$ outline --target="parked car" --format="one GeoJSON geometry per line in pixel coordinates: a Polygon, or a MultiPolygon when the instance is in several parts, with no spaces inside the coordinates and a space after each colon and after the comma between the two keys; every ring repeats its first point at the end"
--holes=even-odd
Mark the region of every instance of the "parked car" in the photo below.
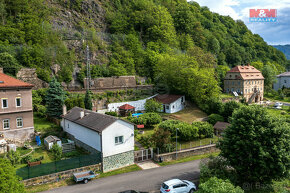
{"type": "Polygon", "coordinates": [[[172,180],[165,181],[162,185],[160,189],[160,193],[194,193],[192,192],[196,191],[196,185],[193,183],[189,181],[185,180],[176,179],[172,179],[172,180]]]}
{"type": "Polygon", "coordinates": [[[147,192],[142,192],[134,190],[125,190],[127,191],[118,192],[121,193],[149,193],[147,192]]]}
{"type": "Polygon", "coordinates": [[[274,106],[274,107],[278,107],[281,106],[279,107],[283,106],[283,103],[279,102],[276,102],[274,106]]]}

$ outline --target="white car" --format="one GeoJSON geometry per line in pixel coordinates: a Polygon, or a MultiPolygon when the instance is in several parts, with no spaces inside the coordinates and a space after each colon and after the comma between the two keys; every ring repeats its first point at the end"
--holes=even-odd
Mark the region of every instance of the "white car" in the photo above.
{"type": "Polygon", "coordinates": [[[274,106],[275,107],[283,106],[283,103],[277,102],[276,102],[274,106]]]}
{"type": "Polygon", "coordinates": [[[197,190],[195,184],[189,181],[185,180],[176,179],[172,179],[172,180],[165,181],[162,185],[160,189],[160,193],[192,193],[197,190]]]}

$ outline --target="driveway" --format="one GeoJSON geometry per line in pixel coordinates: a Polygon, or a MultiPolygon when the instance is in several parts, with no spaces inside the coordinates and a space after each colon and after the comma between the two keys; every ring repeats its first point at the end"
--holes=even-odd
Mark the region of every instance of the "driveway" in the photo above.
{"type": "Polygon", "coordinates": [[[175,178],[184,179],[192,181],[196,183],[198,182],[199,174],[199,166],[200,160],[193,161],[161,167],[151,169],[132,172],[98,179],[91,181],[87,184],[83,184],[81,183],[73,185],[62,187],[48,191],[46,192],[55,193],[111,193],[117,193],[122,191],[134,189],[140,191],[146,191],[152,193],[158,192],[161,185],[164,181],[175,178]]]}

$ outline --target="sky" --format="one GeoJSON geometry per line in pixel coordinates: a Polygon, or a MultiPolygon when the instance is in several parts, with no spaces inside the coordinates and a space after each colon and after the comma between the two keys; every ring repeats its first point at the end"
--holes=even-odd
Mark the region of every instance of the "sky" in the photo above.
{"type": "Polygon", "coordinates": [[[213,12],[218,13],[222,15],[227,15],[231,16],[234,20],[241,19],[253,33],[258,34],[270,45],[281,45],[290,44],[290,0],[193,0],[200,4],[200,6],[206,6],[213,12]],[[249,9],[277,9],[277,22],[249,22],[249,9]]]}

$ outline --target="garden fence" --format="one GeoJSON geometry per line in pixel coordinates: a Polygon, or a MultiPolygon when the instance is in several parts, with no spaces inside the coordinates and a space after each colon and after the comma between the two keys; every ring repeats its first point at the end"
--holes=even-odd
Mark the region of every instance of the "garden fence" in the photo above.
{"type": "Polygon", "coordinates": [[[177,145],[176,147],[176,143],[166,144],[165,144],[163,148],[154,148],[154,153],[158,154],[167,153],[184,150],[193,148],[198,147],[200,147],[212,144],[216,144],[219,139],[218,137],[216,138],[208,138],[205,140],[200,140],[184,143],[177,143],[177,145]]]}
{"type": "Polygon", "coordinates": [[[30,167],[27,166],[19,169],[17,169],[16,174],[22,178],[23,179],[27,179],[36,177],[50,174],[68,170],[82,167],[96,164],[101,163],[101,153],[97,154],[94,154],[67,159],[48,163],[38,165],[30,167]]]}

